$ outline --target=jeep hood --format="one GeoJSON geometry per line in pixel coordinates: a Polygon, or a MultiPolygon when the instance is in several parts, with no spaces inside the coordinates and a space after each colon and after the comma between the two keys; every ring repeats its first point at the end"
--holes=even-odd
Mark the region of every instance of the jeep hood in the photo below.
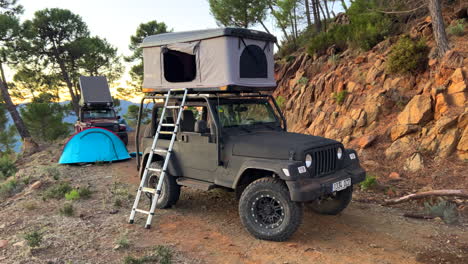
{"type": "Polygon", "coordinates": [[[306,151],[315,148],[335,144],[340,144],[339,142],[329,139],[321,137],[281,131],[260,131],[241,135],[231,136],[230,140],[233,145],[232,150],[232,155],[253,157],[285,160],[290,158],[290,151],[294,151],[294,160],[302,160],[306,151]]]}

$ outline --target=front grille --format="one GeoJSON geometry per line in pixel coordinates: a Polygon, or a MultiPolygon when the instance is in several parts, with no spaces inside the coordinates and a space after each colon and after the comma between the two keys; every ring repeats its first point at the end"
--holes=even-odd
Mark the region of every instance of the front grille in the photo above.
{"type": "Polygon", "coordinates": [[[325,148],[319,149],[315,151],[310,153],[312,157],[313,164],[312,168],[314,171],[314,176],[317,177],[331,173],[335,171],[337,167],[337,150],[338,146],[334,145],[335,146],[330,146],[325,148]]]}
{"type": "Polygon", "coordinates": [[[117,130],[118,132],[118,128],[116,131],[115,126],[115,124],[111,123],[95,123],[94,125],[95,127],[99,127],[112,131],[116,132],[117,130]]]}

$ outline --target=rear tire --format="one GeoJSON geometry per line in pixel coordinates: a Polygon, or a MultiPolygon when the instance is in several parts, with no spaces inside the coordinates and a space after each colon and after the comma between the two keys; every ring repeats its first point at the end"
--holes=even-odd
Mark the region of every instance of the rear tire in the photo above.
{"type": "Polygon", "coordinates": [[[352,199],[353,187],[351,186],[343,190],[335,193],[328,196],[312,202],[307,205],[310,209],[316,213],[320,214],[329,215],[336,215],[343,211],[350,203],[352,199]]]}
{"type": "MultiPolygon", "coordinates": [[[[166,173],[161,190],[161,193],[158,200],[156,207],[160,209],[164,209],[169,208],[176,204],[179,199],[180,195],[181,186],[177,184],[176,179],[168,173],[166,173]]],[[[156,189],[159,178],[160,172],[155,172],[149,171],[145,187],[153,188],[156,189]]],[[[161,162],[156,161],[151,163],[150,166],[152,168],[159,169],[163,168],[161,162]]],[[[153,196],[154,195],[146,193],[147,196],[152,200],[153,196]]]]}
{"type": "Polygon", "coordinates": [[[241,220],[246,229],[255,237],[262,240],[279,241],[285,241],[297,230],[302,221],[302,204],[291,201],[288,189],[282,181],[271,178],[261,178],[248,185],[246,189],[242,192],[239,204],[239,212],[241,220]]]}

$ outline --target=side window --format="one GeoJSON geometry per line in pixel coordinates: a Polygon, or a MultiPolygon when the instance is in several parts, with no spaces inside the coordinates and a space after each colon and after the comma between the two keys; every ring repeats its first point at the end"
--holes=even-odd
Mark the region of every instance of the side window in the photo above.
{"type": "Polygon", "coordinates": [[[243,51],[240,58],[240,78],[267,78],[268,76],[267,63],[267,59],[263,49],[256,45],[247,45],[243,51]]]}
{"type": "Polygon", "coordinates": [[[165,79],[169,82],[188,82],[193,81],[196,77],[196,56],[189,54],[173,50],[168,49],[163,53],[164,69],[164,75],[165,79]]]}

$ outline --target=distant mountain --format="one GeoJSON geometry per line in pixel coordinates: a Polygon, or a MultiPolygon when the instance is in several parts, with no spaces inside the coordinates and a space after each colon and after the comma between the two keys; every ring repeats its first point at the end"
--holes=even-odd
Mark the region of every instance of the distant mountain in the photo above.
{"type": "MultiPolygon", "coordinates": [[[[135,103],[130,101],[122,100],[120,100],[120,106],[116,107],[117,113],[117,115],[120,115],[123,119],[123,117],[127,112],[129,106],[132,105],[139,105],[139,103],[135,103]]],[[[74,112],[71,112],[71,113],[63,118],[63,121],[67,123],[74,124],[77,120],[77,118],[74,112]]],[[[16,136],[17,142],[14,148],[15,152],[19,152],[21,149],[22,144],[21,139],[19,135],[16,136]]],[[[7,112],[8,121],[7,126],[12,125],[13,125],[13,122],[10,115],[7,112]]],[[[17,106],[18,111],[25,106],[25,104],[21,104],[17,106]]],[[[70,101],[65,101],[59,103],[63,105],[69,104],[70,101]]],[[[153,103],[149,103],[147,107],[151,108],[153,103]]],[[[133,131],[133,128],[129,127],[129,131],[133,131]]]]}

